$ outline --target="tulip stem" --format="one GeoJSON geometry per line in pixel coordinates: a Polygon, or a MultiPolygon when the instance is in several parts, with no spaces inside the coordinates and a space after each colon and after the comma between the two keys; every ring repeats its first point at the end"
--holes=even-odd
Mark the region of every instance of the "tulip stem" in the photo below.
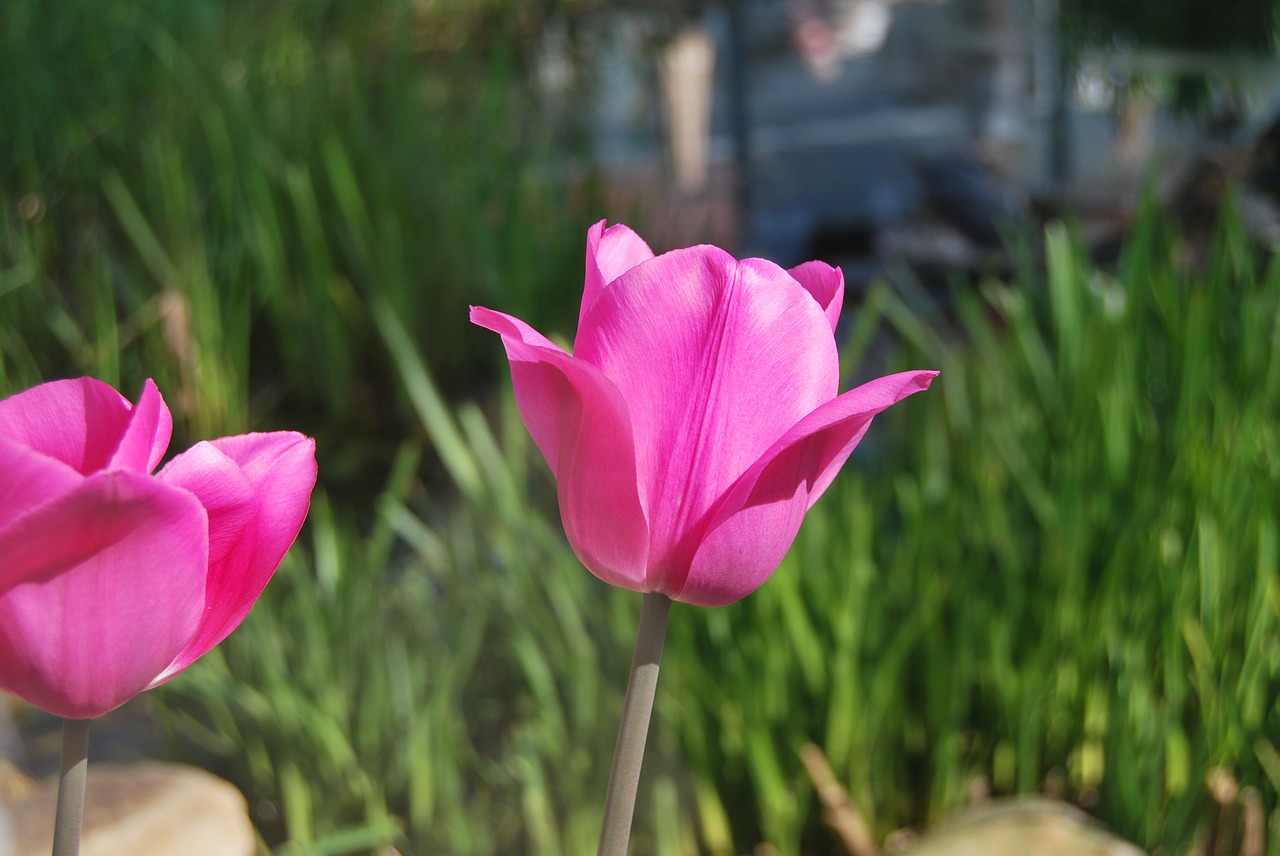
{"type": "Polygon", "coordinates": [[[91,719],[65,719],[63,727],[63,741],[61,765],[53,844],[52,856],[79,856],[88,756],[88,742],[91,719]]]}
{"type": "Polygon", "coordinates": [[[644,593],[637,636],[606,798],[598,856],[625,856],[627,849],[646,740],[655,694],[671,600],[663,594],[644,593]]]}

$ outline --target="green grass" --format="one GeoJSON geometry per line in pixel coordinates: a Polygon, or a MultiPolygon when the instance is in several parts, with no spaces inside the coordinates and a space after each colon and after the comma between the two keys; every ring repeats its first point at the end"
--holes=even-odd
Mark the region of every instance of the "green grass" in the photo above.
{"type": "Polygon", "coordinates": [[[217,752],[233,777],[266,802],[267,833],[284,840],[283,853],[320,853],[336,839],[362,832],[395,840],[405,853],[567,853],[593,847],[622,690],[611,677],[625,677],[638,601],[600,584],[578,567],[552,520],[529,504],[525,490],[549,491],[548,478],[530,471],[530,442],[520,434],[513,404],[504,405],[505,447],[516,464],[505,462],[481,412],[468,404],[452,414],[444,407],[424,367],[409,355],[405,382],[453,476],[462,501],[444,509],[417,480],[422,448],[406,443],[377,507],[374,531],[363,535],[322,495],[309,522],[310,542],[299,544],[233,643],[221,647],[162,694],[169,726],[217,752]]]}
{"type": "MultiPolygon", "coordinates": [[[[463,322],[466,303],[486,303],[567,335],[580,285],[583,232],[599,214],[571,198],[526,87],[520,44],[488,18],[470,52],[440,49],[461,39],[387,0],[356,14],[335,4],[63,3],[56,12],[21,0],[0,5],[0,160],[0,395],[58,375],[90,373],[132,391],[154,375],[179,418],[177,447],[191,439],[261,427],[295,427],[319,437],[323,484],[303,536],[245,625],[198,665],[150,698],[170,731],[198,739],[200,758],[244,788],[263,834],[285,854],[363,852],[392,841],[406,854],[579,853],[593,848],[640,598],[599,584],[570,555],[555,512],[555,488],[497,377],[499,343],[463,322]]],[[[781,569],[758,593],[726,609],[673,609],[635,836],[635,853],[741,853],[766,840],[785,855],[834,851],[798,752],[816,742],[881,838],[897,826],[929,824],[962,803],[975,776],[1000,794],[1036,791],[1053,778],[1116,830],[1145,847],[1181,851],[1210,814],[1205,774],[1224,767],[1275,813],[1280,791],[1280,429],[1280,270],[1228,214],[1206,271],[1179,268],[1176,236],[1146,211],[1116,272],[1094,271],[1067,230],[1050,228],[1045,265],[964,291],[945,312],[903,278],[874,288],[857,308],[843,355],[849,384],[895,368],[941,368],[933,389],[887,412],[806,523],[781,569]]],[[[1267,853],[1280,856],[1280,822],[1271,822],[1267,853]]]]}
{"type": "MultiPolygon", "coordinates": [[[[1172,243],[1150,216],[1135,235],[1118,277],[1091,270],[1062,228],[1048,233],[1048,275],[961,296],[951,321],[936,313],[926,323],[888,288],[872,293],[862,312],[879,312],[908,342],[893,364],[941,368],[933,390],[877,422],[867,447],[808,518],[795,548],[766,588],[740,605],[685,623],[674,617],[665,713],[700,769],[723,775],[722,803],[759,806],[740,817],[743,843],[762,835],[787,853],[820,839],[818,812],[795,755],[800,744],[817,741],[879,832],[935,819],[963,802],[971,777],[984,776],[998,793],[1037,791],[1054,770],[1116,830],[1147,847],[1185,845],[1210,814],[1203,778],[1218,765],[1261,791],[1269,811],[1276,807],[1280,679],[1280,573],[1276,563],[1280,366],[1271,344],[1280,330],[1276,266],[1255,265],[1252,250],[1228,222],[1213,269],[1195,277],[1177,271],[1172,243]]],[[[1280,824],[1273,824],[1270,853],[1280,848],[1280,824]]]]}
{"type": "Polygon", "coordinates": [[[383,0],[350,8],[317,0],[284,4],[73,1],[53,9],[19,0],[0,11],[0,160],[0,393],[53,377],[89,373],[134,391],[152,374],[173,404],[181,439],[288,421],[318,435],[327,484],[370,491],[378,481],[366,472],[389,465],[408,413],[366,307],[375,296],[396,311],[452,394],[495,376],[496,358],[464,323],[469,302],[498,303],[544,321],[573,318],[588,192],[572,202],[564,173],[576,153],[553,150],[538,102],[524,82],[527,60],[513,34],[525,16],[489,26],[482,40],[445,53],[435,42],[444,11],[383,0]]]}
{"type": "MultiPolygon", "coordinates": [[[[1142,222],[1118,275],[1092,270],[1061,227],[1049,230],[1047,274],[963,294],[951,315],[909,309],[902,289],[882,285],[869,294],[846,352],[854,363],[877,327],[899,338],[889,365],[941,367],[934,389],[887,413],[807,522],[781,569],[760,591],[730,608],[674,608],[638,818],[636,853],[741,853],[766,840],[786,855],[833,850],[797,752],[806,742],[818,743],[880,837],[903,825],[924,826],[963,803],[972,778],[984,778],[997,795],[1039,791],[1053,777],[1115,830],[1147,848],[1184,848],[1211,815],[1205,775],[1223,767],[1274,811],[1280,786],[1280,598],[1276,506],[1280,366],[1271,346],[1280,326],[1276,271],[1227,222],[1213,269],[1193,276],[1177,269],[1173,241],[1151,217],[1142,222]]],[[[404,853],[579,853],[593,845],[639,597],[605,588],[575,563],[558,531],[551,483],[507,396],[487,420],[475,406],[447,407],[400,329],[383,324],[408,394],[452,478],[454,502],[417,481],[419,446],[407,445],[378,507],[378,527],[362,537],[328,501],[319,504],[309,535],[243,628],[163,695],[185,723],[203,722],[248,791],[282,808],[289,848],[304,849],[346,829],[396,824],[404,853]]],[[[1272,822],[1267,853],[1280,853],[1280,826],[1272,822]]]]}

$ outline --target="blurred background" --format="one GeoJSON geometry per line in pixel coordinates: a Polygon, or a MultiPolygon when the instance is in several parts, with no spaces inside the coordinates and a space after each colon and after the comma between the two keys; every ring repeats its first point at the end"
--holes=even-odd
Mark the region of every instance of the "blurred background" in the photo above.
{"type": "MultiPolygon", "coordinates": [[[[674,608],[633,842],[635,854],[850,853],[841,825],[856,814],[873,846],[895,850],[969,802],[1038,793],[1075,805],[1150,853],[1280,854],[1280,355],[1276,5],[1270,0],[735,0],[652,3],[594,0],[9,1],[0,6],[0,396],[52,378],[93,374],[132,396],[153,376],[175,414],[175,451],[208,436],[290,427],[317,437],[321,476],[308,526],[253,613],[225,643],[178,679],[106,718],[95,734],[94,758],[176,757],[228,777],[244,791],[264,846],[281,853],[552,854],[592,851],[640,601],[583,571],[562,538],[552,481],[515,412],[499,340],[465,323],[468,303],[509,311],[565,342],[573,337],[587,226],[603,217],[633,225],[658,251],[705,241],[788,265],[816,257],[844,267],[850,287],[839,335],[846,388],[890,369],[941,368],[935,388],[885,414],[807,521],[783,566],[760,592],[729,608],[674,608]],[[833,805],[816,758],[849,794],[833,805]]],[[[57,723],[18,708],[0,746],[25,775],[56,767],[57,723]]]]}

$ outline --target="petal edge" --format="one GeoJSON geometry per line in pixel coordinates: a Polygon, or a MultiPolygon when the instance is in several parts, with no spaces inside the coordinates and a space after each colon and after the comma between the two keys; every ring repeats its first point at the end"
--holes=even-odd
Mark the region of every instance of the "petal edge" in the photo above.
{"type": "Polygon", "coordinates": [[[694,549],[688,575],[675,599],[705,606],[725,605],[740,599],[758,588],[775,571],[794,539],[806,512],[829,486],[878,413],[914,393],[927,389],[938,372],[915,370],[876,379],[825,403],[795,425],[726,492],[708,518],[694,549]]]}
{"type": "MultiPolygon", "coordinates": [[[[212,495],[228,501],[227,507],[211,509],[211,524],[222,522],[224,529],[209,528],[218,537],[235,537],[234,543],[216,545],[224,553],[220,559],[210,558],[205,586],[205,610],[193,638],[149,687],[154,687],[171,679],[222,641],[246,618],[295,540],[307,515],[317,475],[314,440],[296,432],[279,432],[246,434],[212,440],[208,445],[227,460],[221,469],[237,468],[252,489],[251,512],[236,538],[229,528],[242,522],[228,519],[234,515],[238,485],[232,485],[230,490],[211,492],[208,485],[202,485],[200,471],[187,474],[203,503],[212,495]]],[[[205,476],[225,483],[225,476],[204,470],[205,476]]],[[[167,466],[161,475],[171,472],[167,466]]]]}
{"type": "Polygon", "coordinates": [[[475,306],[471,313],[471,322],[500,334],[508,354],[517,405],[528,430],[556,478],[561,515],[568,540],[581,561],[595,575],[609,584],[643,592],[650,534],[637,479],[633,432],[627,407],[615,385],[593,366],[562,351],[518,318],[475,306]]]}
{"type": "Polygon", "coordinates": [[[607,285],[631,268],[644,261],[654,258],[654,254],[647,243],[635,232],[623,224],[616,224],[606,228],[606,220],[601,220],[588,229],[583,299],[580,308],[578,329],[581,330],[583,320],[599,295],[607,285]]]}

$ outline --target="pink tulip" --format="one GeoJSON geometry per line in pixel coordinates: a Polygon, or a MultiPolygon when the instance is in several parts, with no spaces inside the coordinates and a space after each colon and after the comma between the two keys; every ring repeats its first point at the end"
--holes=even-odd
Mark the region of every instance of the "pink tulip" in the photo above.
{"type": "Polygon", "coordinates": [[[198,443],[152,475],[168,447],[173,419],[154,383],[148,380],[135,406],[102,381],[83,379],[49,382],[0,401],[0,687],[53,714],[74,719],[96,717],[175,676],[225,638],[246,616],[300,530],[316,478],[314,440],[293,432],[250,434],[198,443]]]}
{"type": "Polygon", "coordinates": [[[588,231],[585,287],[573,354],[569,355],[518,318],[473,306],[470,320],[501,335],[510,362],[517,404],[531,435],[557,478],[560,509],[569,543],[585,566],[605,582],[631,590],[658,592],[678,601],[710,606],[732,603],[757,589],[781,563],[807,511],[829,485],[878,412],[929,385],[936,372],[914,371],[883,377],[838,396],[838,362],[834,331],[843,300],[843,274],[822,262],[808,262],[788,272],[762,259],[737,260],[713,246],[698,246],[657,255],[629,228],[600,222],[588,231]]]}

